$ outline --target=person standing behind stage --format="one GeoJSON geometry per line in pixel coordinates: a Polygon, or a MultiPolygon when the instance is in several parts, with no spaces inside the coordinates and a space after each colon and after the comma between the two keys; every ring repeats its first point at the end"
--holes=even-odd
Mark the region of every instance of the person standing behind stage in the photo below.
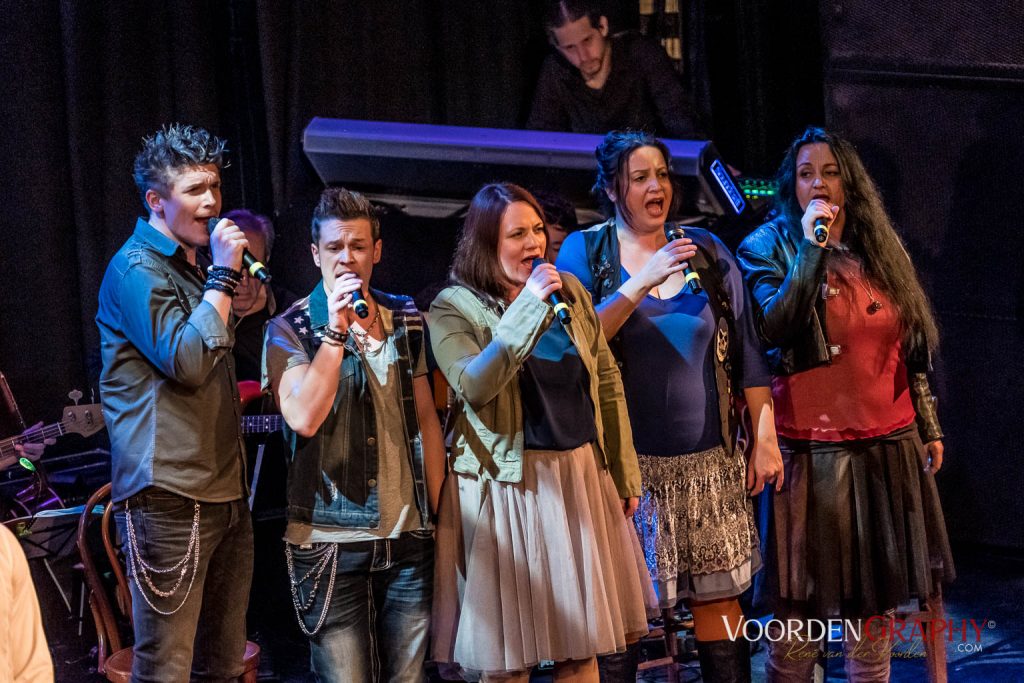
{"type": "Polygon", "coordinates": [[[312,221],[312,256],[323,275],[310,294],[273,319],[267,329],[264,356],[264,385],[275,397],[287,424],[286,437],[293,455],[289,466],[286,550],[294,607],[302,629],[310,637],[312,669],[319,681],[422,681],[432,593],[434,549],[430,516],[436,505],[444,468],[444,444],[427,377],[423,319],[410,298],[369,288],[374,265],[381,259],[380,220],[366,197],[339,187],[323,191],[312,221]],[[353,307],[358,298],[365,301],[367,316],[359,319],[353,307]]]}
{"type": "Polygon", "coordinates": [[[619,361],[644,487],[635,519],[663,610],[672,610],[681,598],[687,600],[694,617],[702,677],[707,681],[750,680],[749,644],[743,639],[729,640],[728,628],[738,629],[743,618],[737,598],[747,588],[761,563],[749,494],[760,493],[766,482],[781,485],[781,458],[776,440],[768,373],[753,325],[748,296],[733,257],[719,240],[706,231],[687,227],[685,238],[669,242],[665,228],[675,197],[666,145],[644,132],[614,131],[607,134],[597,150],[598,172],[594,190],[602,194],[613,216],[604,224],[567,236],[557,266],[576,275],[593,296],[603,329],[619,361]],[[753,427],[753,446],[749,466],[735,442],[736,421],[729,405],[740,390],[748,403],[753,427]],[[683,270],[689,264],[701,273],[702,293],[694,293],[683,270]]]}
{"type": "MultiPolygon", "coordinates": [[[[755,299],[758,329],[767,344],[785,468],[785,487],[774,496],[775,556],[769,564],[777,574],[778,602],[775,615],[783,619],[829,618],[858,619],[882,614],[913,598],[925,600],[934,593],[933,567],[946,582],[955,575],[934,477],[943,460],[942,434],[926,373],[939,338],[931,308],[908,255],[882,205],[880,194],[851,143],[821,128],[809,127],[791,143],[778,172],[777,216],[751,233],[741,244],[737,257],[755,299]],[[828,226],[820,242],[814,235],[818,221],[828,226]]],[[[861,645],[849,632],[844,640],[848,678],[857,681],[888,681],[891,639],[873,638],[861,645]]],[[[768,681],[809,681],[815,661],[802,654],[816,648],[795,638],[769,640],[768,681]]]]}
{"type": "MultiPolygon", "coordinates": [[[[264,330],[268,320],[295,301],[295,295],[282,288],[276,278],[268,285],[243,268],[241,281],[232,300],[232,310],[237,320],[235,327],[235,343],[232,351],[235,361],[236,374],[239,380],[260,380],[264,330]]],[[[249,243],[249,250],[257,260],[269,267],[275,240],[274,226],[269,217],[244,209],[235,209],[225,213],[224,218],[231,220],[242,230],[249,243]]]]}
{"type": "Polygon", "coordinates": [[[554,263],[567,235],[578,230],[579,224],[573,204],[563,196],[555,192],[539,190],[531,192],[539,203],[543,211],[548,240],[545,257],[549,262],[554,263]]]}
{"type": "Polygon", "coordinates": [[[635,128],[674,138],[690,139],[699,136],[695,112],[665,51],[657,44],[633,33],[610,35],[608,20],[598,0],[548,0],[543,26],[557,54],[549,55],[543,63],[526,127],[530,129],[602,134],[612,129],[635,128]]]}
{"type": "Polygon", "coordinates": [[[168,683],[198,678],[225,679],[240,676],[246,644],[245,615],[252,569],[252,525],[246,504],[245,455],[240,433],[239,403],[232,357],[231,298],[241,278],[242,253],[248,244],[241,230],[229,220],[220,220],[211,234],[206,224],[220,212],[225,143],[203,129],[174,123],[146,138],[134,164],[134,177],[148,215],[111,260],[100,286],[98,317],[103,365],[100,384],[103,411],[112,444],[112,495],[129,570],[135,639],[132,680],[168,683]],[[213,264],[206,273],[196,266],[196,250],[209,245],[213,264]]]}
{"type": "Polygon", "coordinates": [[[452,285],[438,294],[430,309],[430,332],[436,360],[457,397],[452,444],[453,471],[444,484],[439,522],[434,619],[433,658],[484,674],[485,679],[528,680],[530,668],[542,660],[555,660],[555,679],[598,681],[594,655],[618,651],[648,632],[644,601],[654,601],[639,545],[626,520],[637,504],[640,480],[618,373],[585,290],[573,276],[560,274],[551,264],[532,265],[545,251],[546,232],[539,203],[523,188],[505,183],[484,186],[472,200],[452,266],[452,285]],[[548,297],[558,292],[572,317],[567,325],[557,322],[548,297]]]}

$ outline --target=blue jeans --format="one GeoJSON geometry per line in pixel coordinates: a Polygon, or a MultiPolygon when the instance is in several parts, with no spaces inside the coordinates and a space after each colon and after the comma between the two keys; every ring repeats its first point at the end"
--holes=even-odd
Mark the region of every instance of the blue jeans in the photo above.
{"type": "MultiPolygon", "coordinates": [[[[397,539],[339,544],[335,581],[329,607],[320,630],[310,637],[312,669],[321,683],[376,681],[416,682],[425,680],[423,665],[426,653],[433,584],[434,542],[429,532],[417,531],[403,534],[397,539]]],[[[311,549],[291,546],[295,580],[302,579],[334,544],[314,544],[311,549]]],[[[329,564],[320,581],[312,602],[302,616],[306,629],[313,632],[323,612],[331,572],[329,564]]],[[[298,586],[300,604],[306,604],[314,585],[314,577],[309,577],[298,586]]]]}
{"type": "MultiPolygon", "coordinates": [[[[135,637],[132,682],[178,683],[191,680],[212,681],[229,681],[241,675],[246,641],[245,616],[252,573],[253,545],[251,517],[244,498],[230,503],[200,503],[199,560],[193,581],[193,555],[189,559],[184,577],[174,594],[166,597],[156,595],[141,576],[143,595],[128,563],[135,637]],[[169,615],[158,613],[149,603],[164,612],[178,610],[169,615]]],[[[194,501],[156,487],[150,487],[127,500],[140,559],[156,570],[174,566],[185,557],[193,524],[194,501]]],[[[181,576],[178,570],[168,573],[147,572],[158,590],[169,591],[181,576]]],[[[129,544],[124,508],[122,504],[117,507],[116,519],[126,557],[129,544]]]]}

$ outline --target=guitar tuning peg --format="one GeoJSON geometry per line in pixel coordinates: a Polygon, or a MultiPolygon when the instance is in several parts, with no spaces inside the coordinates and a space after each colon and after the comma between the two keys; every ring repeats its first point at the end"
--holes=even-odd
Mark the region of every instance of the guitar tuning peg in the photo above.
{"type": "Polygon", "coordinates": [[[68,397],[75,403],[76,407],[83,396],[83,394],[80,390],[74,389],[68,393],[68,397]]]}

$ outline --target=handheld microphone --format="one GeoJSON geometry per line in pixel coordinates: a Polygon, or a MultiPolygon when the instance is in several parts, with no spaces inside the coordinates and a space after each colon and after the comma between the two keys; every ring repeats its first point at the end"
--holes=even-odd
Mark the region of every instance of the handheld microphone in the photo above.
{"type": "MultiPolygon", "coordinates": [[[[688,284],[695,295],[701,293],[703,289],[699,274],[694,270],[688,261],[684,271],[685,282],[684,287],[688,284]]],[[[666,224],[666,235],[669,241],[674,241],[685,237],[685,232],[683,228],[677,225],[670,227],[666,224]]]]}
{"type": "MultiPolygon", "coordinates": [[[[243,252],[243,266],[249,272],[251,276],[258,278],[262,283],[267,284],[271,281],[271,276],[265,265],[261,262],[246,248],[243,252]]],[[[208,225],[208,232],[212,233],[221,219],[218,217],[209,218],[208,225]]]]}
{"type": "Polygon", "coordinates": [[[827,219],[823,217],[818,217],[815,221],[813,231],[814,239],[820,244],[824,244],[829,239],[829,228],[827,219]]]}
{"type": "Polygon", "coordinates": [[[369,314],[369,306],[361,289],[352,294],[353,297],[352,306],[357,316],[361,319],[367,318],[369,314]]]}
{"type": "MultiPolygon", "coordinates": [[[[549,295],[548,302],[553,308],[557,317],[563,326],[569,325],[572,321],[570,310],[559,292],[555,291],[549,295]]],[[[538,266],[548,262],[542,257],[533,258],[532,264],[532,268],[537,268],[538,266]]]]}

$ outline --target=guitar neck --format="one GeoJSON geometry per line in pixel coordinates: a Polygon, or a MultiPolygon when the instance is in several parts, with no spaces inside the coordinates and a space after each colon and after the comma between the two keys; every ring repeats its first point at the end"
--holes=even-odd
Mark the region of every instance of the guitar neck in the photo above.
{"type": "Polygon", "coordinates": [[[242,417],[241,431],[243,435],[274,432],[282,430],[284,425],[282,416],[278,414],[266,414],[262,415],[250,415],[242,417]]]}
{"type": "Polygon", "coordinates": [[[0,441],[0,458],[15,457],[17,453],[16,446],[28,443],[42,443],[48,439],[56,438],[65,434],[65,429],[62,423],[55,423],[37,428],[28,430],[21,434],[0,441]]]}

